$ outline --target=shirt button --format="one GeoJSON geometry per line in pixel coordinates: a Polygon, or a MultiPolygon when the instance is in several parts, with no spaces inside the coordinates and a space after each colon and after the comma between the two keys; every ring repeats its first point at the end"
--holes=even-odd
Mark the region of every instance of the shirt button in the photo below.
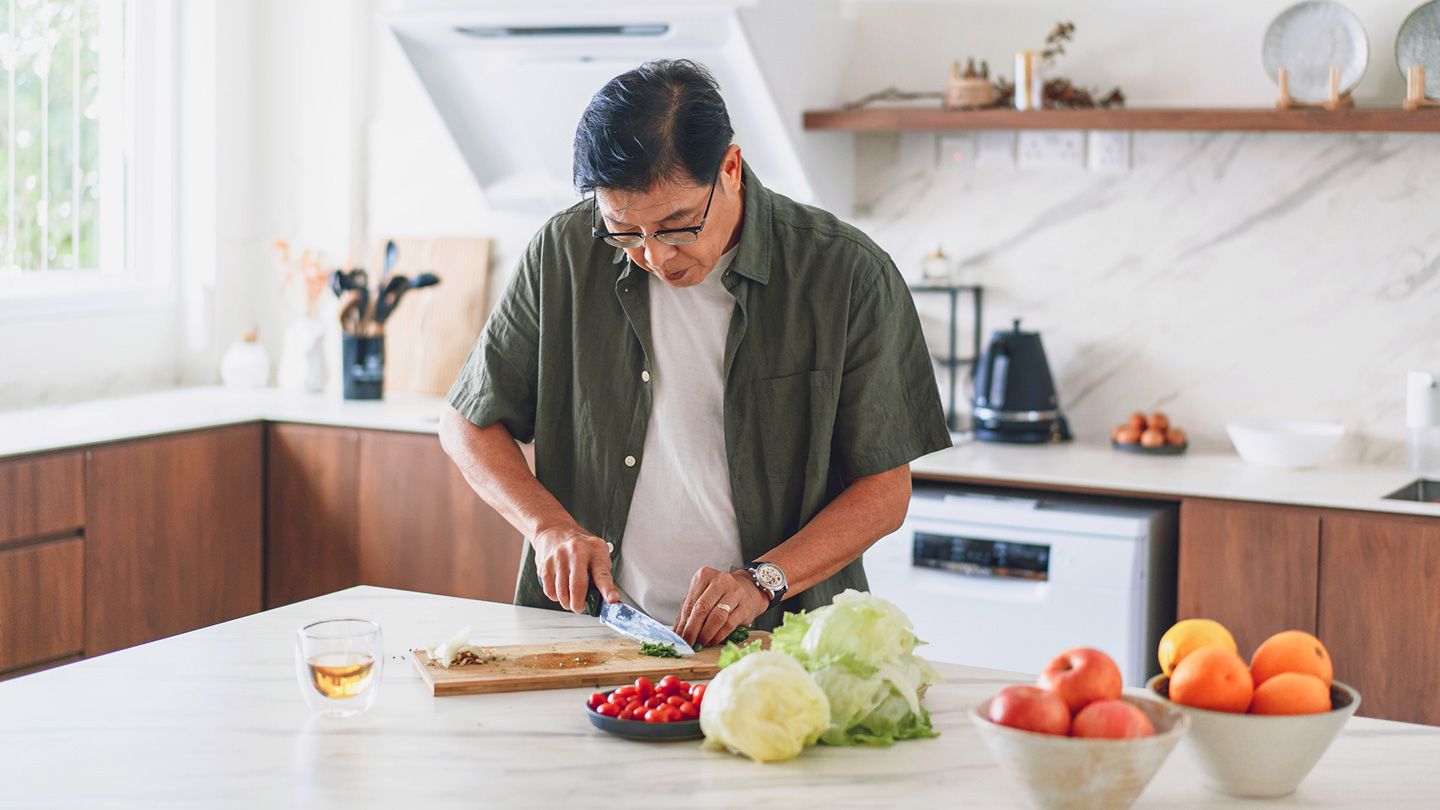
{"type": "Polygon", "coordinates": [[[614,546],[613,542],[608,542],[607,540],[606,544],[607,548],[607,552],[613,555],[614,553],[614,546]]]}
{"type": "Polygon", "coordinates": [[[627,455],[624,459],[625,466],[630,467],[634,467],[637,462],[636,458],[632,455],[627,455]]]}
{"type": "Polygon", "coordinates": [[[651,376],[648,370],[642,370],[641,376],[642,382],[650,382],[651,376]]]}

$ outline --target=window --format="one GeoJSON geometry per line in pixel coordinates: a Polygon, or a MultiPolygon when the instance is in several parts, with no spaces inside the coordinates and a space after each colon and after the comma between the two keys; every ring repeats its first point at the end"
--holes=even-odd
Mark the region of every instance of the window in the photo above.
{"type": "Polygon", "coordinates": [[[164,0],[0,0],[0,201],[0,301],[104,292],[115,303],[114,293],[168,285],[169,269],[166,224],[173,168],[173,4],[164,0]]]}

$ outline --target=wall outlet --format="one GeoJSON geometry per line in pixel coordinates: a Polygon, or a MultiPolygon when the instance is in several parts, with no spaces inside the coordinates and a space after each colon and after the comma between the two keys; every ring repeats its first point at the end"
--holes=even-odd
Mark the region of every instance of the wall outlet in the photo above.
{"type": "Polygon", "coordinates": [[[974,133],[958,132],[954,133],[942,133],[938,138],[939,158],[940,167],[951,166],[962,166],[971,165],[976,162],[976,138],[974,133]]]}
{"type": "Polygon", "coordinates": [[[977,132],[975,136],[975,158],[974,162],[977,167],[998,168],[1014,168],[1016,164],[1016,132],[1008,130],[987,130],[977,132]]]}
{"type": "Polygon", "coordinates": [[[1017,151],[1017,159],[1020,169],[1051,168],[1083,168],[1085,158],[1085,132],[1078,130],[1028,130],[1019,132],[1017,151]]]}
{"type": "Polygon", "coordinates": [[[1131,160],[1131,133],[1127,131],[1093,131],[1088,134],[1087,147],[1087,166],[1090,170],[1124,172],[1130,170],[1131,160]]]}

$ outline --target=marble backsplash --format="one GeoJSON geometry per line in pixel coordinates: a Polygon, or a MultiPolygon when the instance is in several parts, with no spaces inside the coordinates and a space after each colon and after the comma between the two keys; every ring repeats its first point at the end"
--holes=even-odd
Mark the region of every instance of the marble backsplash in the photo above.
{"type": "MultiPolygon", "coordinates": [[[[1239,419],[1272,417],[1339,422],[1351,430],[1350,456],[1388,464],[1403,459],[1404,377],[1409,369],[1440,370],[1440,136],[1424,134],[1135,133],[1131,142],[1132,168],[1124,172],[952,165],[924,168],[902,159],[900,135],[857,135],[856,223],[890,253],[904,272],[917,270],[919,257],[941,243],[955,261],[960,282],[985,285],[985,333],[1020,318],[1044,338],[1063,407],[1080,439],[1100,441],[1134,409],[1163,409],[1189,433],[1196,449],[1228,447],[1224,424],[1239,419]]],[[[948,307],[922,299],[922,315],[932,347],[943,350],[948,307]]]]}

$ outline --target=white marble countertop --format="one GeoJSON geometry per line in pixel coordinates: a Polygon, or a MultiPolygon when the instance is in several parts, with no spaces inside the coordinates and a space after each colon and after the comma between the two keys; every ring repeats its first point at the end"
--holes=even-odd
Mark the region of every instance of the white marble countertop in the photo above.
{"type": "MultiPolygon", "coordinates": [[[[582,710],[587,689],[434,698],[403,657],[405,649],[439,641],[467,622],[483,642],[498,643],[609,636],[593,619],[514,606],[369,587],[359,587],[0,684],[0,807],[468,807],[472,806],[729,808],[740,807],[1016,807],[1020,800],[967,720],[966,709],[1021,676],[946,664],[926,700],[941,737],[882,748],[811,748],[792,762],[766,765],[703,749],[695,742],[637,744],[593,729],[582,710]],[[332,616],[361,616],[379,620],[385,633],[386,669],[374,709],[349,719],[312,718],[300,696],[293,663],[294,630],[304,622],[332,616]]],[[[1206,792],[1183,746],[1171,756],[1135,807],[1440,807],[1440,728],[1354,718],[1296,794],[1283,800],[1246,802],[1206,792]]]]}
{"type": "Polygon", "coordinates": [[[1197,452],[1193,448],[1181,456],[1145,456],[1117,451],[1109,446],[1077,442],[1049,445],[1018,445],[970,441],[924,457],[911,464],[912,474],[922,478],[983,479],[986,483],[1071,487],[1173,496],[1199,497],[1431,516],[1440,516],[1440,504],[1387,500],[1383,498],[1419,476],[1400,466],[1338,462],[1306,470],[1267,469],[1248,464],[1232,452],[1197,452]]]}
{"type": "Polygon", "coordinates": [[[436,433],[444,398],[398,394],[376,401],[348,400],[321,394],[294,394],[271,388],[243,390],[216,386],[172,389],[115,398],[0,412],[0,458],[260,420],[427,433],[436,433]]]}
{"type": "MultiPolygon", "coordinates": [[[[1175,496],[1193,496],[1431,516],[1440,516],[1440,505],[1386,500],[1382,497],[1417,477],[1402,467],[1341,462],[1309,470],[1268,470],[1248,465],[1233,453],[1192,451],[1177,457],[1148,457],[1116,452],[1107,445],[1079,443],[1031,446],[968,442],[917,460],[911,469],[919,477],[982,479],[988,483],[1073,487],[1175,496]]],[[[260,420],[427,433],[435,433],[445,404],[442,397],[392,395],[380,401],[349,401],[326,395],[296,395],[273,389],[237,390],[215,387],[175,389],[73,404],[0,412],[0,458],[260,420]]]]}

